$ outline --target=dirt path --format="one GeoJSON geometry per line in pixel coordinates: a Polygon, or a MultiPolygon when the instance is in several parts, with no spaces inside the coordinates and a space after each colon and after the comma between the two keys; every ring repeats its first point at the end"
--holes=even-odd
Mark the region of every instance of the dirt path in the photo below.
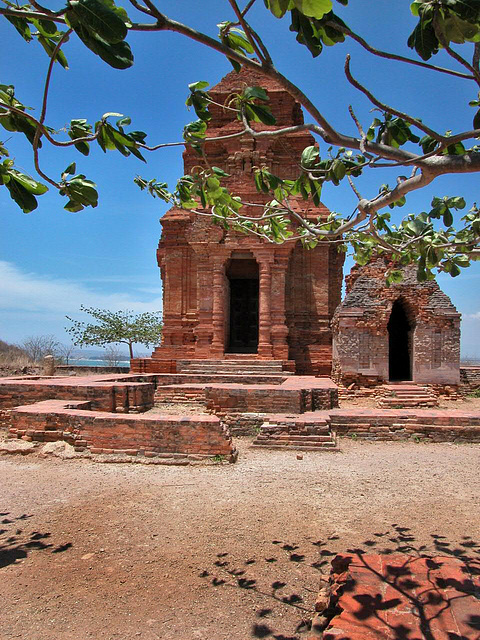
{"type": "Polygon", "coordinates": [[[245,640],[249,638],[299,639],[304,636],[318,586],[319,571],[328,570],[328,561],[334,553],[357,547],[370,550],[412,548],[429,553],[480,554],[480,483],[479,479],[480,445],[342,442],[342,453],[307,453],[298,461],[295,453],[249,450],[247,440],[239,441],[240,455],[237,465],[202,467],[159,467],[93,463],[89,461],[1,457],[0,462],[1,510],[0,565],[0,639],[21,638],[27,640],[141,639],[148,640],[245,640]]]}

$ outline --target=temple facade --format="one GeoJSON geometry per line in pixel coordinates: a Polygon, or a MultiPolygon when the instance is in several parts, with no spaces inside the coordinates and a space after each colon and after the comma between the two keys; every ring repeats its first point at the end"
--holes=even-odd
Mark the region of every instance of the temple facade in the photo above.
{"type": "Polygon", "coordinates": [[[404,268],[402,282],[387,287],[384,276],[390,266],[388,258],[383,257],[373,260],[365,266],[355,266],[346,280],[346,297],[337,309],[332,323],[333,337],[333,378],[345,386],[352,384],[369,386],[387,382],[411,381],[415,383],[439,385],[458,385],[460,381],[460,315],[446,294],[442,292],[436,281],[417,282],[415,265],[404,268]]]}
{"type": "MultiPolygon", "coordinates": [[[[213,224],[211,219],[174,207],[161,219],[162,233],[157,253],[164,293],[164,330],[162,343],[148,360],[133,366],[148,372],[175,371],[178,359],[223,359],[237,356],[282,361],[285,367],[302,374],[331,374],[331,318],[340,301],[344,255],[334,246],[320,245],[308,251],[299,241],[276,245],[255,236],[221,228],[213,224]]],[[[230,191],[252,206],[244,206],[242,212],[249,216],[259,216],[259,206],[271,199],[255,190],[252,168],[264,165],[279,177],[298,177],[300,154],[305,147],[315,143],[309,132],[301,131],[276,139],[230,138],[207,143],[206,151],[210,164],[221,168],[230,175],[224,182],[230,191]]],[[[232,72],[210,91],[211,98],[219,105],[224,105],[230,95],[244,86],[262,86],[267,90],[270,106],[279,127],[304,123],[300,106],[283,88],[249,70],[244,70],[239,74],[232,72]]],[[[242,126],[231,111],[211,104],[212,119],[208,127],[207,137],[223,137],[241,130],[242,126]]],[[[299,198],[292,205],[305,218],[327,217],[329,211],[325,206],[315,207],[299,198]]],[[[184,152],[185,173],[202,161],[190,148],[184,152]]],[[[268,126],[255,123],[257,130],[267,130],[268,126]]]]}

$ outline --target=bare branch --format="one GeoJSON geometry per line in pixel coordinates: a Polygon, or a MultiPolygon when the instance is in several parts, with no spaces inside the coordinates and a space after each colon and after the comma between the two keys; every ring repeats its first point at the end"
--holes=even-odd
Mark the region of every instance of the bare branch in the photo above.
{"type": "Polygon", "coordinates": [[[249,0],[249,1],[245,7],[242,12],[242,16],[245,16],[247,13],[249,11],[256,1],[257,0],[249,0]]]}
{"type": "Polygon", "coordinates": [[[356,187],[350,175],[349,176],[348,174],[347,179],[352,190],[354,192],[360,202],[362,199],[362,197],[356,187]]]}
{"type": "Polygon", "coordinates": [[[476,42],[474,46],[474,52],[472,61],[472,65],[476,71],[480,72],[480,43],[476,42]]]}
{"type": "MultiPolygon", "coordinates": [[[[133,7],[137,9],[137,10],[146,14],[150,16],[152,15],[150,10],[146,7],[135,0],[129,0],[133,7]]],[[[132,27],[133,29],[133,24],[132,27]]]]}
{"type": "Polygon", "coordinates": [[[25,18],[29,18],[43,20],[48,20],[56,22],[63,24],[67,24],[65,20],[62,16],[66,9],[59,12],[51,12],[45,13],[33,11],[18,10],[8,7],[0,8],[0,15],[10,16],[14,17],[25,18]]]}
{"type": "Polygon", "coordinates": [[[234,12],[237,18],[239,23],[242,27],[249,42],[257,55],[259,59],[265,62],[264,54],[259,48],[255,40],[252,35],[251,30],[243,15],[238,6],[236,0],[228,0],[228,1],[234,12]]]}
{"type": "Polygon", "coordinates": [[[418,128],[431,137],[440,142],[444,141],[445,137],[423,124],[421,121],[391,107],[381,102],[374,97],[373,94],[360,84],[352,75],[350,69],[350,61],[351,57],[347,53],[345,64],[345,72],[347,79],[353,86],[364,94],[372,103],[383,111],[402,119],[418,128]]]}
{"type": "Polygon", "coordinates": [[[387,59],[394,60],[425,68],[465,79],[474,80],[474,76],[434,65],[426,62],[391,53],[385,52],[375,48],[370,45],[360,36],[347,27],[345,27],[333,21],[330,21],[326,24],[336,30],[350,37],[363,47],[366,50],[376,56],[387,59]]]}
{"type": "Polygon", "coordinates": [[[53,186],[59,189],[61,188],[59,184],[49,178],[41,170],[39,165],[38,148],[46,115],[48,94],[53,66],[55,64],[57,57],[62,45],[67,41],[73,29],[69,29],[61,37],[52,53],[49,64],[46,77],[44,89],[41,114],[39,120],[32,144],[34,155],[34,161],[35,167],[38,173],[53,186]]]}

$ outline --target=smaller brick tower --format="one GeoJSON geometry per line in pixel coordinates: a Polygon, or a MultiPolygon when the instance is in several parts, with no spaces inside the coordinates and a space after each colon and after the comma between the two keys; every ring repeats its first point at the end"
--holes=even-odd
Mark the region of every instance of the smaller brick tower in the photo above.
{"type": "MultiPolygon", "coordinates": [[[[132,361],[132,372],[177,372],[177,361],[195,359],[228,359],[245,358],[282,361],[284,365],[300,374],[330,375],[332,358],[330,321],[340,300],[344,255],[333,246],[322,244],[308,251],[298,241],[275,245],[257,237],[219,228],[210,219],[173,207],[162,219],[162,233],[157,253],[163,286],[164,304],[164,331],[162,343],[149,358],[132,361]]],[[[292,133],[280,138],[224,138],[243,128],[233,112],[211,104],[212,119],[208,127],[208,138],[224,137],[207,144],[206,151],[210,164],[221,168],[230,174],[225,183],[233,193],[252,205],[241,209],[246,215],[257,216],[262,209],[253,205],[263,204],[271,198],[256,191],[252,175],[253,167],[265,165],[279,177],[296,178],[299,174],[299,161],[302,149],[315,143],[313,137],[306,131],[292,133]]],[[[246,86],[262,86],[268,93],[270,106],[279,127],[303,124],[302,110],[291,95],[273,81],[250,70],[230,73],[210,91],[211,98],[219,105],[225,104],[232,93],[246,86]]],[[[328,215],[328,209],[322,205],[318,208],[299,198],[293,202],[294,208],[304,217],[314,219],[328,215]]],[[[184,154],[185,173],[201,161],[188,147],[184,154]]],[[[257,130],[269,130],[268,125],[254,124],[257,130]]]]}
{"type": "Polygon", "coordinates": [[[346,297],[336,311],[333,321],[334,342],[333,375],[335,381],[347,386],[353,383],[363,386],[373,386],[387,382],[410,381],[416,383],[440,385],[458,385],[460,380],[460,315],[446,294],[442,292],[436,281],[417,282],[415,265],[403,268],[404,280],[387,288],[385,281],[385,273],[390,265],[388,259],[382,257],[374,260],[364,266],[355,266],[346,280],[346,297]]]}

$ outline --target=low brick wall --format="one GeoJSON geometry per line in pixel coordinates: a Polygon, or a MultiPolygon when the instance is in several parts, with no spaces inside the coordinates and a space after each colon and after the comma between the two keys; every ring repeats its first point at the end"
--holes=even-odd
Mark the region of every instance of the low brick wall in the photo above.
{"type": "Polygon", "coordinates": [[[222,421],[226,426],[231,434],[234,436],[254,436],[258,435],[261,426],[265,420],[265,414],[261,413],[235,413],[233,414],[228,414],[222,417],[222,421]]]}
{"type": "Polygon", "coordinates": [[[208,385],[205,389],[206,405],[209,412],[222,416],[228,414],[243,413],[301,413],[314,410],[329,409],[338,405],[338,388],[330,379],[305,376],[293,376],[288,378],[280,385],[228,384],[216,384],[208,385]]]}
{"type": "Polygon", "coordinates": [[[225,456],[233,459],[235,452],[229,433],[217,417],[208,415],[180,416],[153,414],[134,415],[130,414],[121,415],[88,410],[89,402],[64,402],[56,400],[49,400],[26,406],[18,407],[10,411],[11,436],[32,441],[45,442],[63,440],[73,445],[77,451],[85,451],[98,454],[118,454],[154,456],[164,454],[186,454],[204,457],[225,456]]]}
{"type": "Polygon", "coordinates": [[[66,365],[62,364],[60,365],[55,365],[55,373],[58,375],[76,375],[80,376],[87,375],[116,374],[129,374],[129,366],[95,366],[73,365],[66,365]]]}
{"type": "Polygon", "coordinates": [[[246,376],[239,374],[217,373],[213,374],[187,373],[174,373],[173,374],[163,373],[154,375],[158,386],[169,385],[194,384],[223,383],[266,384],[280,385],[289,377],[281,374],[259,374],[257,373],[246,376]]]}
{"type": "Polygon", "coordinates": [[[471,389],[476,389],[480,388],[480,366],[472,366],[468,367],[460,367],[460,380],[461,384],[464,388],[471,389]]]}
{"type": "Polygon", "coordinates": [[[454,410],[445,411],[435,410],[416,410],[412,409],[392,410],[335,409],[329,412],[331,428],[341,436],[348,436],[371,440],[383,440],[387,441],[415,439],[436,442],[480,442],[480,415],[454,410]]]}
{"type": "Polygon", "coordinates": [[[81,379],[71,378],[12,378],[0,380],[0,407],[6,408],[35,403],[41,401],[50,399],[90,401],[93,409],[101,411],[118,412],[142,412],[152,408],[154,401],[154,392],[155,388],[154,379],[144,383],[144,378],[128,375],[124,377],[100,376],[85,377],[81,379]]]}
{"type": "Polygon", "coordinates": [[[162,403],[188,403],[195,402],[205,406],[206,401],[205,392],[205,387],[202,385],[167,385],[157,387],[155,394],[155,405],[161,406],[162,403]]]}
{"type": "Polygon", "coordinates": [[[210,385],[205,390],[207,411],[220,415],[227,413],[266,412],[288,412],[301,413],[312,408],[307,403],[312,398],[305,395],[301,389],[295,390],[288,390],[278,386],[268,385],[230,385],[210,385]]]}

